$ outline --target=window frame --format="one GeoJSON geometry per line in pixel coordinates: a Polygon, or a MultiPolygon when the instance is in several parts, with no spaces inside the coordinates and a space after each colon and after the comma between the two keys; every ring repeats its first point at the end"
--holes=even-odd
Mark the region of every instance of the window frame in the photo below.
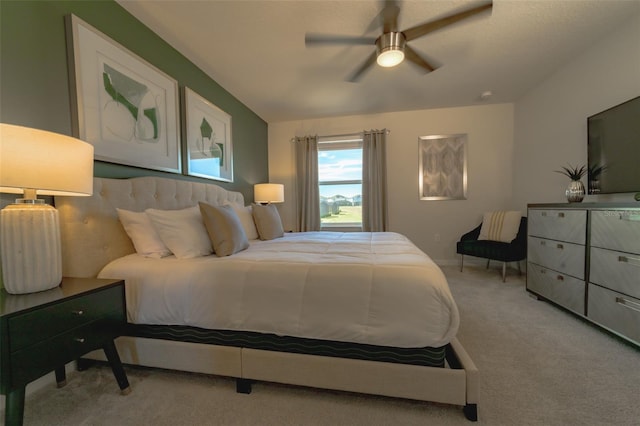
{"type": "MultiPolygon", "coordinates": [[[[321,152],[359,149],[362,153],[363,147],[363,138],[361,134],[356,135],[341,136],[325,137],[318,137],[318,156],[321,152]]],[[[321,230],[335,230],[339,229],[342,231],[350,230],[357,231],[362,231],[362,220],[359,222],[323,223],[321,217],[321,230]]],[[[360,179],[341,180],[321,181],[318,173],[318,189],[320,193],[320,186],[359,184],[362,188],[362,175],[360,179]]]]}

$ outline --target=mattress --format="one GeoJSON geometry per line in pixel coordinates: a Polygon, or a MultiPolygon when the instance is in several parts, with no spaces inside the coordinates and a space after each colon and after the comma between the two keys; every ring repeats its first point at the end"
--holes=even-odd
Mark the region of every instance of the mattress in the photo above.
{"type": "Polygon", "coordinates": [[[322,340],[402,348],[442,347],[456,335],[459,323],[459,314],[445,278],[439,267],[407,238],[397,233],[355,233],[309,232],[286,234],[284,238],[267,241],[253,241],[248,249],[228,257],[209,256],[192,259],[178,259],[172,256],[160,259],[147,258],[134,254],[111,261],[100,273],[98,277],[125,279],[128,322],[135,324],[188,326],[214,330],[244,331],[322,340]]]}

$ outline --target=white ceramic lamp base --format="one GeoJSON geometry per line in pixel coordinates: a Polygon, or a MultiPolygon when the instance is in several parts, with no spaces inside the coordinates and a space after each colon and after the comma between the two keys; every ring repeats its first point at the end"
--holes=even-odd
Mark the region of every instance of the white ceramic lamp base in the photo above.
{"type": "Polygon", "coordinates": [[[0,213],[0,254],[2,258],[2,268],[3,286],[8,293],[21,294],[43,291],[59,286],[62,278],[61,248],[58,212],[54,207],[44,204],[13,204],[2,209],[0,213]]]}

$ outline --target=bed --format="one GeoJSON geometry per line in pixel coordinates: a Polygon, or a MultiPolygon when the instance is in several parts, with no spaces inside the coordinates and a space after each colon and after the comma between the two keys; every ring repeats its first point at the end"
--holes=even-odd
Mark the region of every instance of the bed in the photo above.
{"type": "MultiPolygon", "coordinates": [[[[329,232],[291,233],[266,241],[252,239],[247,248],[230,256],[146,257],[139,255],[118,218],[118,209],[141,212],[150,209],[170,211],[191,207],[201,202],[213,205],[244,205],[243,195],[212,184],[154,177],[124,179],[95,178],[93,197],[58,197],[55,202],[60,213],[64,276],[125,279],[126,287],[128,324],[125,334],[115,342],[124,363],[236,377],[238,392],[250,393],[253,381],[266,381],[461,405],[468,420],[477,420],[478,371],[455,335],[460,318],[443,273],[432,260],[402,235],[394,233],[337,233],[329,232]]],[[[89,356],[100,359],[99,352],[89,356]]]]}

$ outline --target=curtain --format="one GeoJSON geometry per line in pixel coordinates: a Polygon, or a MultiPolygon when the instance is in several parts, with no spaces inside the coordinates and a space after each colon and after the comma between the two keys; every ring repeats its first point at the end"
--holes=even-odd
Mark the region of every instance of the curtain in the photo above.
{"type": "Polygon", "coordinates": [[[363,194],[362,199],[362,227],[364,232],[379,232],[386,231],[388,227],[387,198],[386,173],[386,136],[387,132],[385,128],[384,130],[363,131],[363,171],[362,190],[363,194]]]}
{"type": "Polygon", "coordinates": [[[296,193],[297,197],[296,204],[296,231],[300,232],[311,231],[320,231],[320,225],[319,188],[318,181],[318,136],[295,137],[296,167],[296,193]]]}

